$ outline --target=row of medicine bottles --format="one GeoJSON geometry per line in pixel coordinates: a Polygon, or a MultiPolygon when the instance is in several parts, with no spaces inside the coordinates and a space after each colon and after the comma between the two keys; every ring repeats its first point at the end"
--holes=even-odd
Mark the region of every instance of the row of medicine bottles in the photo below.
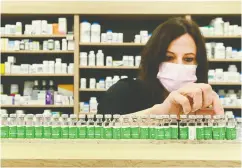
{"type": "Polygon", "coordinates": [[[4,35],[23,35],[21,34],[28,35],[50,35],[67,34],[67,19],[65,18],[58,18],[58,23],[48,23],[48,21],[46,20],[32,20],[31,24],[25,24],[24,26],[22,22],[16,22],[16,24],[7,24],[3,27],[1,27],[1,34],[4,35]]]}
{"type": "Polygon", "coordinates": [[[1,64],[1,74],[43,74],[74,74],[74,64],[70,62],[68,66],[67,63],[63,63],[61,58],[56,58],[55,61],[49,60],[42,60],[44,61],[40,64],[24,64],[16,65],[16,58],[13,56],[9,56],[8,55],[7,60],[5,63],[1,64]]]}
{"type": "Polygon", "coordinates": [[[123,60],[113,60],[113,58],[112,56],[104,56],[104,54],[102,50],[98,50],[98,51],[95,55],[95,53],[93,50],[88,53],[86,52],[80,52],[80,66],[128,66],[132,67],[136,66],[137,68],[140,64],[141,60],[141,56],[130,56],[124,55],[122,59],[123,60]],[[106,57],[106,59],[104,58],[106,57]]]}
{"type": "Polygon", "coordinates": [[[98,110],[98,102],[96,97],[91,97],[89,101],[90,102],[80,102],[79,111],[82,113],[89,114],[87,113],[96,114],[98,110]]]}
{"type": "Polygon", "coordinates": [[[175,140],[179,139],[186,140],[241,140],[242,126],[242,122],[241,118],[234,118],[234,116],[229,116],[225,118],[223,115],[215,115],[212,119],[210,115],[181,115],[179,122],[176,115],[149,115],[139,116],[131,115],[121,116],[117,114],[113,116],[109,114],[103,115],[99,114],[95,115],[90,114],[86,116],[82,114],[77,117],[75,114],[71,114],[69,118],[67,114],[62,114],[61,117],[57,114],[53,115],[31,114],[26,115],[22,114],[18,115],[14,114],[1,114],[1,138],[36,138],[59,139],[136,139],[145,139],[168,140],[172,139],[175,140]]]}
{"type": "Polygon", "coordinates": [[[231,89],[229,89],[226,93],[224,89],[219,89],[217,93],[218,93],[220,100],[222,104],[222,105],[227,106],[241,106],[242,102],[241,95],[241,90],[239,90],[236,94],[235,90],[231,89]]]}

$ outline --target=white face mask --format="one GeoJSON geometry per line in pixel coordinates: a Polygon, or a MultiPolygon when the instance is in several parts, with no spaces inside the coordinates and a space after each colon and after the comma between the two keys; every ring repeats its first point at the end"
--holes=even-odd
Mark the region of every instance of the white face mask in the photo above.
{"type": "Polygon", "coordinates": [[[170,92],[177,90],[183,86],[189,83],[193,83],[197,81],[196,72],[197,65],[192,65],[176,64],[174,63],[162,62],[159,67],[159,71],[157,75],[157,77],[163,86],[170,92]]]}

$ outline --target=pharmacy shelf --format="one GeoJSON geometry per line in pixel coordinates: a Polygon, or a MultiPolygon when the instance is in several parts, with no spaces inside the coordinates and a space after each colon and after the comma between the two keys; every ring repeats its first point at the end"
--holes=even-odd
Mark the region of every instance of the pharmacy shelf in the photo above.
{"type": "Polygon", "coordinates": [[[242,37],[240,36],[204,36],[204,38],[209,39],[239,39],[242,37]]]}
{"type": "Polygon", "coordinates": [[[40,51],[42,50],[38,51],[33,51],[27,50],[29,51],[22,50],[20,51],[1,51],[2,54],[6,53],[7,54],[20,54],[18,53],[25,54],[67,54],[72,53],[73,55],[74,51],[40,51]]]}
{"type": "Polygon", "coordinates": [[[115,66],[117,67],[113,66],[80,66],[80,69],[138,69],[138,67],[124,66],[115,66]]]}
{"type": "Polygon", "coordinates": [[[208,59],[209,62],[241,62],[242,60],[242,59],[208,59]]]}
{"type": "Polygon", "coordinates": [[[242,107],[240,106],[225,106],[222,108],[227,109],[241,109],[242,107]]]}
{"type": "Polygon", "coordinates": [[[80,46],[143,46],[146,44],[137,43],[129,42],[125,42],[123,43],[80,43],[80,46]]]}
{"type": "Polygon", "coordinates": [[[67,35],[2,35],[1,38],[66,38],[67,35]]]}
{"type": "Polygon", "coordinates": [[[79,91],[86,92],[104,92],[108,90],[106,89],[90,89],[86,88],[88,89],[79,89],[79,91]]]}
{"type": "Polygon", "coordinates": [[[242,83],[238,82],[230,82],[232,83],[226,82],[209,82],[210,85],[222,85],[226,86],[224,85],[228,86],[226,85],[231,86],[238,86],[236,85],[241,86],[242,83]]]}
{"type": "Polygon", "coordinates": [[[1,108],[73,108],[73,105],[1,105],[1,108]]]}
{"type": "Polygon", "coordinates": [[[47,76],[57,77],[60,76],[61,77],[74,76],[73,74],[5,74],[1,76],[12,77],[17,77],[18,76],[23,77],[27,76],[25,77],[31,76],[40,77],[44,76],[42,77],[47,76]]]}

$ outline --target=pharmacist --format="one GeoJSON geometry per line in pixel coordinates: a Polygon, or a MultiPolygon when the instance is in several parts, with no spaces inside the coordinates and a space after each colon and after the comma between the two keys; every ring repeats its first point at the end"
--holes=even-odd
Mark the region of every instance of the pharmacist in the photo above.
{"type": "Polygon", "coordinates": [[[206,54],[205,43],[197,24],[192,21],[189,21],[183,18],[174,18],[165,22],[157,27],[152,34],[152,36],[147,43],[142,52],[141,64],[138,78],[136,79],[126,78],[121,80],[110,88],[105,94],[99,103],[98,108],[98,113],[105,114],[130,114],[130,113],[138,115],[161,114],[217,114],[224,114],[224,111],[219,99],[218,95],[214,92],[209,84],[207,84],[208,80],[207,58],[206,54]],[[212,110],[204,109],[210,106],[212,104],[212,110]]]}

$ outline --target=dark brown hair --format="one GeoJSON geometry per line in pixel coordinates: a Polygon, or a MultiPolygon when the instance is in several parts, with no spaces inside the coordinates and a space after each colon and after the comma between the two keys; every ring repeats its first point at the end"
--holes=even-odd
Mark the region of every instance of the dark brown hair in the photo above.
{"type": "Polygon", "coordinates": [[[168,47],[172,41],[183,35],[187,33],[192,37],[195,42],[197,50],[196,57],[197,64],[198,64],[196,72],[197,78],[198,78],[197,83],[207,83],[208,79],[207,72],[208,71],[207,64],[207,58],[204,38],[202,36],[198,26],[195,22],[191,20],[187,20],[184,18],[179,17],[177,18],[173,18],[159,25],[153,32],[151,37],[144,48],[141,54],[142,57],[140,67],[139,78],[149,85],[154,92],[159,92],[159,91],[164,93],[164,89],[156,77],[158,72],[159,66],[160,63],[166,61],[166,54],[168,47]]]}

